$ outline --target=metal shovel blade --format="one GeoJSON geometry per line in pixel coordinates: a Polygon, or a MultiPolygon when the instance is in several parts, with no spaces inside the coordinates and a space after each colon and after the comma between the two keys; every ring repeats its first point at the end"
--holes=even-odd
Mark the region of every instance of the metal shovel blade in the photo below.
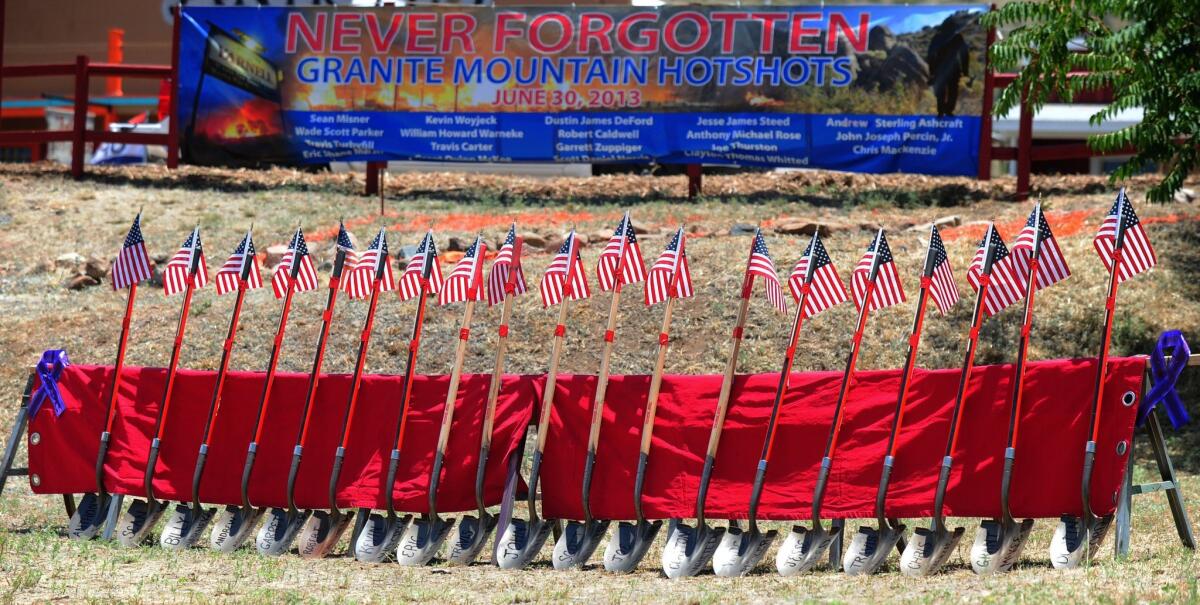
{"type": "Polygon", "coordinates": [[[745,531],[736,526],[731,525],[726,531],[719,544],[712,558],[714,572],[720,577],[734,577],[746,575],[762,560],[770,546],[777,537],[777,531],[772,530],[765,533],[745,531]]]}
{"type": "Polygon", "coordinates": [[[405,566],[422,566],[427,564],[434,558],[455,524],[455,520],[433,516],[409,520],[405,526],[396,549],[397,562],[405,566]]]}
{"type": "Polygon", "coordinates": [[[560,570],[566,570],[575,567],[582,567],[590,558],[602,540],[610,523],[606,520],[593,520],[589,522],[570,521],[554,546],[552,557],[552,562],[555,569],[560,570]]]}
{"type": "Polygon", "coordinates": [[[297,547],[299,555],[306,558],[322,558],[332,551],[342,536],[349,527],[354,518],[354,513],[342,513],[336,517],[329,512],[317,510],[308,514],[306,519],[297,522],[300,526],[297,531],[297,547]]]}
{"type": "Polygon", "coordinates": [[[352,545],[352,551],[356,560],[363,562],[378,563],[384,561],[390,552],[394,550],[398,544],[404,529],[411,517],[407,516],[401,518],[394,515],[369,514],[352,545]]]}
{"type": "Polygon", "coordinates": [[[554,527],[554,522],[540,519],[531,522],[524,519],[512,518],[504,533],[499,537],[496,547],[496,563],[502,569],[520,569],[527,565],[542,549],[554,527]]]}
{"type": "Polygon", "coordinates": [[[244,508],[230,505],[221,510],[214,519],[210,540],[211,547],[220,552],[229,553],[238,549],[251,534],[258,521],[264,513],[264,508],[252,508],[250,514],[244,514],[244,508]]]}
{"type": "Polygon", "coordinates": [[[150,531],[158,522],[164,511],[163,505],[156,501],[152,504],[143,500],[134,500],[121,516],[117,524],[118,540],[121,545],[127,547],[135,547],[143,545],[150,531]]]}
{"type": "Polygon", "coordinates": [[[885,524],[880,528],[861,526],[850,542],[847,552],[843,559],[843,570],[848,575],[869,575],[875,573],[886,561],[890,553],[904,536],[905,529],[903,525],[893,526],[885,524]]]}
{"type": "Polygon", "coordinates": [[[201,508],[198,514],[191,504],[179,503],[174,508],[172,514],[168,517],[161,533],[159,542],[162,547],[171,550],[181,550],[189,548],[195,544],[215,515],[215,508],[201,508]]]}
{"type": "Polygon", "coordinates": [[[1018,523],[1014,523],[1010,530],[1012,537],[1007,546],[1002,553],[999,571],[1006,572],[1012,569],[1018,561],[1026,545],[1034,523],[1033,519],[1026,519],[1018,523]]]}
{"type": "Polygon", "coordinates": [[[1092,552],[1096,552],[1105,535],[1113,517],[1098,518],[1089,536],[1087,530],[1085,521],[1082,517],[1062,516],[1053,536],[1050,547],[1050,556],[1052,565],[1056,569],[1070,569],[1078,567],[1083,560],[1085,553],[1084,543],[1090,539],[1088,547],[1092,552]]]}
{"type": "Polygon", "coordinates": [[[840,528],[834,527],[827,530],[823,526],[818,524],[811,529],[794,525],[777,554],[776,561],[777,571],[783,576],[788,577],[812,570],[819,562],[831,543],[841,535],[840,528]]]}
{"type": "Polygon", "coordinates": [[[108,505],[109,498],[105,496],[102,500],[97,493],[85,493],[77,505],[76,509],[69,522],[68,529],[68,537],[75,540],[89,540],[95,537],[101,528],[104,517],[104,512],[108,505]]]}
{"type": "Polygon", "coordinates": [[[632,572],[637,566],[645,555],[662,525],[661,519],[653,522],[640,521],[636,523],[620,522],[615,533],[610,539],[606,548],[604,559],[604,566],[607,571],[617,573],[625,573],[632,572]]]}
{"type": "Polygon", "coordinates": [[[448,562],[458,565],[468,565],[474,562],[485,545],[487,539],[495,529],[498,517],[484,513],[482,521],[474,516],[468,515],[461,518],[458,523],[455,539],[451,543],[447,558],[448,562]]]}
{"type": "Polygon", "coordinates": [[[909,576],[920,576],[934,573],[947,561],[965,532],[964,528],[955,528],[952,533],[943,529],[935,530],[922,527],[915,530],[912,538],[907,544],[901,557],[901,572],[909,576]]]}
{"type": "Polygon", "coordinates": [[[662,558],[662,566],[664,574],[671,579],[698,575],[712,558],[725,532],[724,528],[711,528],[701,523],[694,527],[688,526],[680,519],[672,519],[668,526],[668,535],[662,558]]]}
{"type": "Polygon", "coordinates": [[[260,527],[255,540],[255,547],[258,553],[267,556],[280,556],[288,551],[296,537],[299,528],[305,519],[304,514],[292,515],[287,509],[273,508],[269,511],[265,523],[260,527]]]}

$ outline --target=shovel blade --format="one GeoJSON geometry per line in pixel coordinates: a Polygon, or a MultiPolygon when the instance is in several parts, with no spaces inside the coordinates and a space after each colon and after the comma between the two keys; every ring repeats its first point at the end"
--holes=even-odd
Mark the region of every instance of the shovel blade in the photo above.
{"type": "Polygon", "coordinates": [[[101,498],[97,493],[87,493],[82,496],[68,525],[68,535],[70,539],[79,540],[89,540],[95,537],[101,529],[104,518],[105,510],[108,505],[109,497],[101,498]]]}
{"type": "Polygon", "coordinates": [[[1019,560],[1028,541],[1029,536],[1033,527],[1034,523],[1033,519],[1026,519],[1018,523],[1014,523],[1012,528],[1010,528],[1011,538],[1002,554],[999,571],[1006,572],[1012,569],[1019,560]]]}
{"type": "Polygon", "coordinates": [[[206,509],[201,508],[198,514],[190,504],[178,503],[167,520],[160,535],[160,545],[164,548],[170,550],[183,550],[189,548],[195,544],[215,515],[215,509],[211,508],[206,509]]]}
{"type": "Polygon", "coordinates": [[[976,574],[983,575],[991,574],[1000,570],[1004,553],[1011,538],[1011,529],[1007,523],[991,519],[987,519],[982,521],[976,533],[970,554],[971,567],[976,574]]]}
{"type": "Polygon", "coordinates": [[[498,539],[495,554],[497,565],[502,569],[522,569],[540,552],[554,527],[554,523],[546,520],[527,521],[523,519],[513,518],[502,535],[498,539]]]}
{"type": "Polygon", "coordinates": [[[662,562],[663,573],[669,578],[673,579],[698,575],[712,558],[725,532],[724,528],[714,529],[702,524],[695,527],[688,526],[680,519],[672,519],[669,524],[667,541],[664,547],[662,562]]]}
{"type": "Polygon", "coordinates": [[[304,520],[304,514],[292,515],[285,509],[274,508],[269,511],[265,523],[260,527],[255,540],[255,547],[259,554],[267,556],[280,556],[289,551],[292,543],[296,537],[298,528],[304,520]]]}
{"type": "Polygon", "coordinates": [[[843,570],[848,575],[871,575],[880,569],[886,561],[890,553],[904,536],[904,526],[889,526],[885,524],[881,528],[861,527],[851,540],[846,554],[843,558],[843,570]]]}
{"type": "Polygon", "coordinates": [[[298,542],[297,547],[299,555],[306,558],[322,558],[331,552],[347,529],[354,518],[354,513],[340,513],[336,515],[326,511],[311,511],[306,518],[294,521],[299,526],[294,534],[298,542]]]}
{"type": "MultiPolygon", "coordinates": [[[[1082,517],[1062,516],[1053,536],[1049,550],[1052,566],[1056,569],[1072,569],[1078,567],[1083,560],[1085,552],[1085,543],[1088,539],[1086,524],[1082,517]]],[[[1104,538],[1101,533],[1100,539],[1104,538]]]]}
{"type": "Polygon", "coordinates": [[[379,563],[385,560],[389,553],[395,549],[405,526],[411,518],[407,516],[400,519],[394,515],[370,514],[366,519],[353,544],[352,552],[356,560],[363,562],[379,563]]]}
{"type": "Polygon", "coordinates": [[[914,576],[928,575],[936,572],[950,557],[965,531],[961,526],[950,533],[944,530],[937,531],[927,528],[917,528],[914,532],[912,539],[908,542],[901,558],[901,570],[905,575],[914,576]]]}
{"type": "Polygon", "coordinates": [[[635,523],[623,522],[619,523],[616,531],[609,541],[605,551],[604,560],[604,566],[607,571],[617,573],[628,573],[633,571],[644,557],[662,525],[662,520],[651,522],[641,522],[635,523]]]}
{"type": "Polygon", "coordinates": [[[570,521],[555,545],[552,556],[552,562],[555,569],[564,570],[585,565],[595,551],[606,532],[610,522],[606,520],[594,520],[590,522],[570,521]]]}
{"type": "Polygon", "coordinates": [[[712,558],[714,572],[720,577],[734,577],[746,575],[763,559],[767,551],[777,536],[777,532],[772,530],[765,533],[750,531],[744,531],[735,526],[730,526],[726,531],[719,544],[712,558]]]}
{"type": "Polygon", "coordinates": [[[427,564],[434,558],[455,524],[455,519],[443,519],[437,516],[409,520],[404,527],[396,549],[397,562],[405,566],[422,566],[427,564]]]}
{"type": "Polygon", "coordinates": [[[460,565],[469,565],[475,561],[485,545],[488,538],[494,530],[498,521],[497,517],[484,513],[482,519],[469,515],[465,516],[459,520],[455,537],[451,542],[447,559],[451,564],[460,565]]]}
{"type": "Polygon", "coordinates": [[[145,541],[150,531],[157,523],[164,511],[163,505],[156,501],[152,504],[143,500],[134,500],[118,520],[117,529],[119,543],[126,547],[134,547],[141,546],[145,541]]]}
{"type": "Polygon", "coordinates": [[[215,516],[213,523],[213,529],[210,536],[210,544],[213,549],[220,552],[229,553],[238,549],[251,534],[255,526],[265,511],[260,508],[245,509],[237,506],[227,506],[215,516]]]}
{"type": "Polygon", "coordinates": [[[840,537],[840,528],[833,528],[826,530],[823,526],[818,525],[811,529],[800,526],[794,526],[777,553],[776,561],[777,571],[783,576],[788,577],[812,570],[820,561],[822,557],[834,540],[840,537]]]}

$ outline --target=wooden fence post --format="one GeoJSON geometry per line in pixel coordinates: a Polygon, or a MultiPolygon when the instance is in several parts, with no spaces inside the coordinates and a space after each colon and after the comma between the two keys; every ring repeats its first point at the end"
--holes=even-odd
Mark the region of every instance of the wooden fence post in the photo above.
{"type": "Polygon", "coordinates": [[[72,177],[77,180],[82,178],[84,170],[86,134],[89,94],[88,90],[89,82],[89,58],[83,54],[76,57],[75,74],[74,108],[71,171],[72,177]]]}
{"type": "Polygon", "coordinates": [[[177,5],[171,9],[174,16],[172,39],[170,88],[168,106],[168,135],[166,165],[170,169],[178,168],[180,151],[178,109],[179,50],[181,30],[181,16],[180,7],[177,5]]]}
{"type": "Polygon", "coordinates": [[[1022,91],[1020,109],[1017,151],[1017,188],[1015,196],[1015,201],[1026,201],[1030,196],[1032,137],[1032,130],[1034,114],[1029,98],[1029,87],[1027,84],[1022,91]]]}
{"type": "Polygon", "coordinates": [[[688,164],[686,167],[686,172],[688,179],[688,198],[693,199],[702,194],[702,166],[699,164],[688,164]]]}

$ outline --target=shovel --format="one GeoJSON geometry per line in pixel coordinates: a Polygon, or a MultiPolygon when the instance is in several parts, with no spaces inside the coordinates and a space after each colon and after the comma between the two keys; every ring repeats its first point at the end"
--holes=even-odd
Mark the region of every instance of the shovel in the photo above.
{"type": "MultiPolygon", "coordinates": [[[[402,388],[397,428],[394,434],[394,448],[391,452],[385,481],[382,486],[385,502],[386,516],[371,514],[367,508],[359,510],[359,524],[352,540],[352,552],[358,561],[379,563],[400,543],[402,534],[410,524],[411,516],[397,516],[393,501],[393,489],[404,439],[412,387],[427,302],[427,294],[431,291],[429,280],[433,264],[437,262],[436,257],[430,254],[433,249],[431,235],[427,235],[422,244],[425,256],[422,261],[417,312],[412,330],[402,388]]],[[[470,313],[468,309],[464,328],[469,327],[470,313]]],[[[461,350],[458,359],[461,364],[461,350]]],[[[450,393],[456,393],[456,386],[450,393]]]]}
{"type": "Polygon", "coordinates": [[[248,232],[241,246],[242,253],[242,265],[238,276],[237,293],[217,372],[216,380],[198,453],[195,463],[192,484],[192,501],[190,505],[181,502],[175,506],[173,514],[169,516],[160,535],[160,546],[170,550],[180,550],[189,548],[194,545],[215,516],[215,508],[204,508],[199,499],[200,489],[210,443],[211,432],[214,427],[222,397],[224,385],[246,293],[249,288],[248,279],[251,271],[257,271],[251,236],[248,232]]]}
{"type": "MultiPolygon", "coordinates": [[[[495,547],[494,555],[498,566],[503,569],[522,569],[540,552],[552,530],[556,533],[561,524],[556,520],[543,519],[538,515],[537,492],[541,462],[548,436],[550,415],[552,409],[560,359],[565,333],[569,301],[575,296],[574,285],[577,280],[586,279],[584,275],[576,275],[577,270],[582,270],[578,257],[578,246],[573,229],[566,238],[566,268],[561,270],[564,274],[561,299],[537,430],[536,448],[533,454],[527,489],[527,500],[529,519],[510,518],[505,509],[511,509],[510,499],[506,498],[501,514],[501,525],[507,519],[507,526],[501,528],[495,547]]],[[[511,472],[505,494],[515,496],[517,476],[511,472]]],[[[542,287],[547,288],[547,279],[552,276],[548,273],[543,279],[542,287]]]]}
{"type": "MultiPolygon", "coordinates": [[[[1063,515],[1051,541],[1049,552],[1053,567],[1057,569],[1072,569],[1078,567],[1090,554],[1098,549],[1112,521],[1112,515],[1100,519],[1091,511],[1091,480],[1100,425],[1101,413],[1100,403],[1103,399],[1117,294],[1120,281],[1120,268],[1123,261],[1125,228],[1123,219],[1117,224],[1110,273],[1110,282],[1107,296],[1102,346],[1098,360],[1093,402],[1091,408],[1091,433],[1084,449],[1084,460],[1081,487],[1083,516],[1079,517],[1063,515]]],[[[1128,203],[1123,188],[1118,197],[1116,216],[1123,216],[1123,206],[1128,203]]]]}
{"type": "MultiPolygon", "coordinates": [[[[353,518],[353,513],[345,514],[337,507],[336,492],[363,374],[380,291],[385,287],[390,289],[394,286],[390,269],[385,230],[381,228],[373,243],[357,262],[355,271],[371,271],[372,277],[368,309],[360,339],[346,410],[341,426],[342,433],[332,466],[328,490],[330,511],[301,512],[295,507],[294,492],[302,457],[302,444],[294,449],[288,480],[288,495],[289,505],[287,510],[272,509],[270,517],[260,530],[257,545],[260,553],[274,555],[283,554],[294,540],[299,539],[298,552],[303,558],[323,558],[337,543],[353,518]]],[[[307,432],[311,426],[307,416],[301,430],[300,444],[307,443],[307,432]]],[[[310,401],[316,387],[315,381],[310,381],[310,401]]],[[[311,415],[311,407],[306,412],[311,415]]]]}
{"type": "Polygon", "coordinates": [[[916,528],[901,557],[901,570],[905,575],[918,576],[935,573],[950,557],[965,531],[962,527],[949,531],[945,524],[943,504],[953,463],[953,457],[960,428],[962,408],[974,365],[979,329],[984,318],[984,302],[990,286],[991,269],[995,259],[995,248],[993,242],[994,225],[990,225],[985,236],[986,246],[982,267],[982,276],[976,297],[964,360],[953,410],[946,451],[941,464],[935,498],[933,520],[930,528],[916,528]]]}
{"type": "MultiPolygon", "coordinates": [[[[634,503],[637,519],[636,524],[622,521],[607,545],[604,558],[605,569],[610,572],[625,573],[632,572],[645,555],[662,525],[662,520],[648,522],[643,512],[642,497],[645,474],[647,466],[663,372],[669,345],[669,332],[675,296],[668,294],[665,307],[656,362],[648,394],[642,432],[634,489],[634,503]]],[[[675,236],[678,248],[669,280],[668,293],[674,292],[681,275],[679,268],[680,259],[684,253],[683,231],[681,227],[675,236]]]]}
{"type": "MultiPolygon", "coordinates": [[[[663,573],[669,578],[674,579],[698,575],[712,558],[725,533],[725,528],[711,528],[705,522],[705,508],[707,492],[729,402],[752,291],[753,275],[749,271],[749,260],[741,291],[739,308],[731,338],[731,350],[726,366],[718,399],[697,495],[696,514],[697,521],[694,527],[687,525],[683,519],[673,519],[669,522],[667,539],[662,558],[663,573]]],[[[750,257],[753,258],[753,242],[750,257]]]]}
{"type": "Polygon", "coordinates": [[[876,496],[875,509],[877,527],[861,526],[851,541],[843,561],[843,571],[849,575],[867,575],[875,573],[885,562],[891,550],[898,547],[902,554],[904,548],[902,544],[905,527],[886,518],[885,509],[887,494],[896,453],[897,437],[902,426],[909,388],[916,360],[923,322],[934,270],[939,260],[936,255],[942,254],[941,262],[948,262],[944,257],[944,250],[935,250],[935,241],[940,246],[940,237],[936,232],[936,227],[932,227],[930,244],[925,262],[913,325],[909,338],[909,349],[902,372],[898,398],[881,471],[880,481],[876,496]]]}
{"type": "Polygon", "coordinates": [[[195,290],[200,284],[197,274],[203,264],[203,254],[197,226],[189,239],[191,243],[187,282],[167,373],[167,379],[155,423],[154,437],[149,450],[144,478],[144,487],[147,499],[133,501],[117,521],[115,528],[119,543],[126,547],[135,547],[143,544],[147,535],[164,513],[164,504],[155,499],[152,482],[163,434],[165,421],[172,399],[172,394],[192,299],[195,290]]]}
{"type": "Polygon", "coordinates": [[[95,537],[100,530],[105,517],[105,511],[110,505],[110,497],[104,484],[104,465],[108,452],[123,367],[130,325],[138,285],[135,281],[130,287],[120,333],[113,379],[109,386],[105,428],[100,437],[95,469],[97,489],[96,493],[87,493],[83,495],[68,525],[68,537],[77,540],[89,540],[95,537]]]}
{"type": "MultiPolygon", "coordinates": [[[[508,327],[513,301],[517,292],[520,262],[523,240],[515,235],[515,223],[510,231],[511,245],[507,240],[499,253],[504,255],[506,246],[511,246],[505,282],[496,356],[483,418],[480,449],[476,472],[475,489],[478,516],[465,515],[458,521],[456,538],[452,541],[447,559],[451,564],[468,565],[475,561],[498,522],[498,517],[488,514],[484,501],[486,470],[494,424],[495,411],[504,370],[505,356],[508,338],[508,327]]],[[[496,264],[493,264],[492,272],[497,270],[496,264]]],[[[505,262],[498,258],[497,263],[505,262]]]]}
{"type": "MultiPolygon", "coordinates": [[[[325,300],[325,311],[320,318],[320,332],[317,338],[317,353],[312,360],[312,370],[308,375],[308,389],[305,396],[304,409],[300,415],[300,427],[292,453],[292,465],[288,470],[288,509],[272,508],[267,520],[259,530],[254,544],[260,555],[279,556],[288,551],[301,527],[308,519],[308,513],[303,513],[295,506],[295,493],[296,479],[300,471],[300,461],[308,435],[308,427],[312,418],[312,403],[317,400],[317,385],[320,381],[320,369],[325,359],[325,344],[329,339],[329,331],[334,319],[334,308],[337,303],[337,292],[342,286],[342,275],[352,247],[344,224],[339,224],[337,236],[337,255],[334,260],[334,271],[329,278],[329,298],[325,300]]],[[[248,483],[245,471],[242,475],[242,483],[248,483]]]]}
{"type": "Polygon", "coordinates": [[[841,526],[825,528],[820,519],[822,505],[842,423],[844,404],[852,385],[863,336],[870,312],[874,304],[873,298],[877,285],[877,278],[881,263],[882,251],[886,247],[884,232],[881,228],[868,251],[870,258],[866,284],[859,311],[858,319],[834,411],[831,427],[814,490],[812,505],[812,529],[797,525],[793,527],[777,554],[776,561],[777,571],[784,576],[792,576],[813,569],[834,540],[841,540],[841,526]]]}

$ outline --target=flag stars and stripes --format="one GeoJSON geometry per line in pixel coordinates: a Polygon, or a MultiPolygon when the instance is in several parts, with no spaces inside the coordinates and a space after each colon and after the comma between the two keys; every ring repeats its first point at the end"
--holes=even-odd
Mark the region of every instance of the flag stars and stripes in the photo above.
{"type": "Polygon", "coordinates": [[[1061,249],[1053,235],[1047,220],[1039,205],[1032,211],[1025,225],[1013,245],[1012,252],[1023,276],[1029,276],[1036,241],[1037,247],[1037,288],[1040,290],[1069,277],[1071,273],[1061,249]]]}
{"type": "Polygon", "coordinates": [[[647,276],[642,255],[631,221],[630,214],[626,213],[600,255],[597,268],[597,277],[603,291],[609,291],[618,285],[626,285],[643,281],[647,276]],[[619,269],[620,275],[616,275],[619,269]]]}
{"type": "Polygon", "coordinates": [[[482,260],[486,253],[486,246],[478,236],[445,279],[439,294],[439,304],[443,305],[467,300],[478,301],[483,297],[483,264],[482,260]]]}
{"type": "Polygon", "coordinates": [[[168,262],[163,277],[165,294],[169,296],[185,290],[190,282],[197,289],[204,287],[208,281],[208,275],[199,229],[195,228],[181,247],[171,258],[168,262]],[[193,275],[193,265],[196,269],[193,275]]]}
{"type": "Polygon", "coordinates": [[[946,250],[938,229],[935,225],[931,230],[931,236],[928,253],[932,255],[933,268],[930,278],[930,293],[939,312],[944,316],[959,301],[960,297],[946,250]]]}
{"type": "Polygon", "coordinates": [[[992,263],[990,267],[990,284],[985,295],[983,307],[985,319],[995,314],[1024,297],[1024,280],[1014,259],[994,225],[990,225],[988,231],[980,243],[975,256],[968,270],[968,281],[978,293],[981,287],[989,244],[992,250],[992,263]]]}
{"type": "Polygon", "coordinates": [[[681,227],[669,242],[664,251],[653,264],[649,272],[645,292],[645,303],[650,306],[669,298],[689,298],[694,294],[685,246],[685,236],[681,227]]]}
{"type": "Polygon", "coordinates": [[[528,291],[520,259],[516,251],[517,234],[513,223],[496,256],[487,280],[487,296],[489,306],[494,305],[504,300],[512,272],[512,296],[520,295],[528,291]]]}
{"type": "Polygon", "coordinates": [[[344,285],[345,290],[351,299],[361,299],[370,295],[375,281],[379,280],[378,291],[387,292],[397,289],[390,261],[385,230],[381,228],[367,249],[359,256],[344,285]]]}
{"type": "Polygon", "coordinates": [[[1108,213],[1093,241],[1096,250],[1106,268],[1112,272],[1114,253],[1119,232],[1121,235],[1122,256],[1118,271],[1118,279],[1120,283],[1132,277],[1149,270],[1156,265],[1157,259],[1144,228],[1127,196],[1123,187],[1118,194],[1117,200],[1108,213]]]}
{"type": "Polygon", "coordinates": [[[884,234],[880,232],[871,242],[852,274],[852,286],[856,307],[862,308],[870,290],[869,301],[869,309],[873,311],[889,307],[906,301],[893,256],[884,234]],[[869,288],[872,268],[877,265],[874,289],[869,288]]]}
{"type": "Polygon", "coordinates": [[[399,282],[399,295],[401,299],[407,301],[421,294],[423,289],[427,293],[437,294],[441,291],[442,275],[438,259],[438,255],[432,232],[427,232],[419,245],[415,254],[409,259],[399,282]]]}
{"type": "Polygon", "coordinates": [[[847,300],[846,290],[827,251],[818,235],[814,235],[802,257],[794,268],[788,281],[792,296],[798,303],[804,288],[806,277],[809,281],[810,287],[804,303],[803,316],[810,319],[822,312],[847,300]]]}
{"type": "Polygon", "coordinates": [[[539,287],[543,305],[548,307],[562,302],[564,295],[569,295],[572,300],[581,300],[590,297],[590,292],[576,240],[576,233],[571,231],[546,269],[539,287]]]}
{"type": "Polygon", "coordinates": [[[759,276],[763,279],[766,298],[771,305],[780,313],[786,313],[786,303],[773,260],[760,230],[755,233],[747,265],[747,279],[752,287],[754,278],[759,276]]]}
{"type": "Polygon", "coordinates": [[[113,263],[111,270],[112,284],[114,290],[129,287],[152,277],[151,262],[146,247],[140,225],[141,217],[140,212],[135,218],[123,242],[122,247],[113,263]]]}
{"type": "Polygon", "coordinates": [[[246,289],[256,289],[262,286],[262,281],[255,249],[251,235],[248,231],[234,251],[217,273],[216,278],[216,287],[218,296],[239,289],[240,285],[244,283],[246,289]]]}
{"type": "Polygon", "coordinates": [[[294,292],[302,292],[312,290],[317,287],[318,279],[302,230],[297,228],[286,251],[279,264],[275,267],[272,279],[273,294],[278,298],[285,296],[294,273],[295,277],[294,292]]]}

